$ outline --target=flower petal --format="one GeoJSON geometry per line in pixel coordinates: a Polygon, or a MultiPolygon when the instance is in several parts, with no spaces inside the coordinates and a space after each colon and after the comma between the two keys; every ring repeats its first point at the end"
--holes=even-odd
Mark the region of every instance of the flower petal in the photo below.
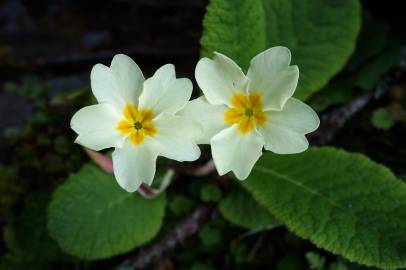
{"type": "Polygon", "coordinates": [[[145,143],[135,146],[128,140],[126,140],[122,148],[116,148],[112,155],[114,171],[115,176],[119,185],[128,192],[135,192],[143,182],[150,185],[154,179],[156,168],[156,161],[158,153],[152,146],[151,144],[145,143]]]}
{"type": "Polygon", "coordinates": [[[211,139],[212,156],[219,174],[223,175],[229,171],[233,171],[235,175],[239,180],[243,180],[247,178],[256,162],[262,154],[262,150],[264,143],[263,137],[255,130],[247,134],[241,135],[238,130],[237,125],[232,126],[223,130],[211,139]]]}
{"type": "Polygon", "coordinates": [[[143,87],[144,77],[139,67],[131,58],[126,55],[122,54],[114,55],[111,65],[111,71],[114,76],[115,77],[120,94],[126,101],[137,105],[139,96],[140,96],[143,87]]]}
{"type": "Polygon", "coordinates": [[[72,117],[70,125],[73,130],[79,135],[75,142],[93,150],[99,151],[99,150],[112,147],[121,147],[125,138],[125,136],[119,133],[116,126],[120,120],[120,116],[112,105],[108,104],[98,104],[96,105],[88,106],[81,109],[72,117]]]}
{"type": "Polygon", "coordinates": [[[301,101],[295,98],[289,98],[282,110],[283,111],[268,111],[267,113],[269,121],[275,125],[286,128],[301,134],[306,134],[311,132],[315,130],[319,127],[320,121],[319,117],[316,113],[312,108],[301,101]]]}
{"type": "Polygon", "coordinates": [[[157,128],[157,132],[153,139],[155,146],[159,151],[159,155],[179,161],[193,161],[199,158],[200,154],[200,150],[195,141],[201,136],[202,132],[201,126],[196,122],[187,118],[163,113],[153,121],[157,128]]]}
{"type": "Polygon", "coordinates": [[[96,64],[92,69],[90,77],[91,77],[91,87],[94,95],[99,103],[106,103],[114,105],[120,112],[128,102],[136,104],[139,95],[142,88],[142,84],[144,78],[139,68],[132,59],[127,56],[120,54],[114,57],[111,64],[111,68],[101,64],[96,64]]]}
{"type": "Polygon", "coordinates": [[[205,58],[200,59],[196,67],[195,74],[196,80],[199,86],[202,90],[210,104],[225,104],[230,106],[230,102],[234,92],[245,92],[247,83],[247,79],[240,67],[232,60],[225,55],[215,52],[213,59],[205,58]]]}
{"type": "Polygon", "coordinates": [[[320,123],[319,118],[312,108],[300,101],[294,98],[289,98],[282,111],[271,111],[267,112],[268,120],[264,127],[259,129],[260,133],[265,137],[265,149],[280,154],[290,154],[304,152],[308,147],[308,141],[304,135],[317,129],[320,123]]]}
{"type": "Polygon", "coordinates": [[[247,76],[249,79],[249,84],[248,88],[249,92],[259,91],[262,95],[263,106],[264,110],[281,110],[286,102],[293,94],[297,86],[299,75],[299,71],[297,66],[289,66],[291,59],[291,54],[288,48],[284,47],[273,47],[254,57],[251,61],[247,76]]]}
{"type": "Polygon", "coordinates": [[[184,107],[189,99],[192,93],[193,86],[190,80],[186,78],[177,79],[175,73],[175,67],[171,64],[167,64],[158,69],[153,76],[144,82],[144,89],[139,99],[139,108],[145,108],[152,109],[156,115],[164,112],[171,113],[175,113],[184,107]]]}
{"type": "Polygon", "coordinates": [[[116,107],[116,109],[120,111],[125,105],[125,101],[120,94],[118,84],[117,86],[116,80],[112,73],[110,68],[101,64],[97,64],[92,68],[90,78],[91,76],[91,85],[92,91],[94,95],[99,103],[105,103],[110,104],[116,107]]]}
{"type": "Polygon", "coordinates": [[[189,102],[188,102],[184,109],[183,109],[178,113],[182,116],[193,120],[197,122],[202,126],[203,130],[203,134],[197,142],[199,144],[209,144],[212,137],[219,132],[224,129],[228,126],[224,119],[224,115],[228,108],[224,105],[215,105],[209,104],[204,96],[202,96],[189,102]]]}
{"type": "Polygon", "coordinates": [[[299,153],[305,151],[308,147],[308,142],[305,136],[301,134],[280,126],[270,123],[260,129],[260,133],[264,136],[265,140],[265,149],[273,152],[279,154],[290,154],[299,153]]]}

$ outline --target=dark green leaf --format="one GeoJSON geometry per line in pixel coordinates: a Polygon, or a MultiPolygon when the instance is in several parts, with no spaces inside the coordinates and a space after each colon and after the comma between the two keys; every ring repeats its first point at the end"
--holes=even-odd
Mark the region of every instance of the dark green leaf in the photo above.
{"type": "Polygon", "coordinates": [[[387,269],[406,267],[406,184],[396,178],[392,172],[385,167],[375,163],[361,154],[353,154],[332,148],[312,148],[303,153],[295,155],[282,155],[266,154],[255,166],[250,176],[243,184],[253,195],[255,199],[261,202],[279,220],[287,225],[290,229],[303,238],[309,239],[317,245],[330,251],[342,255],[355,262],[387,269]]]}

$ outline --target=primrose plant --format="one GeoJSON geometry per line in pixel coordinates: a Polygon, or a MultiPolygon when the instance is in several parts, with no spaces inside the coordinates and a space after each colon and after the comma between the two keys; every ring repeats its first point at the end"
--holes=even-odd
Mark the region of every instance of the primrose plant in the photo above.
{"type": "MultiPolygon", "coordinates": [[[[137,64],[130,57],[120,54],[113,57],[110,67],[96,63],[91,72],[91,87],[98,104],[82,108],[72,118],[71,127],[78,134],[76,143],[95,151],[85,150],[104,170],[92,164],[85,164],[56,189],[49,204],[47,228],[60,247],[69,254],[89,260],[103,259],[129,252],[144,245],[173,225],[163,221],[172,219],[178,204],[187,204],[186,195],[199,204],[194,211],[186,210],[194,220],[202,208],[217,211],[230,225],[256,231],[281,225],[319,247],[353,262],[383,269],[404,269],[406,265],[406,185],[387,167],[372,160],[363,153],[353,153],[331,146],[310,147],[305,135],[319,128],[320,118],[305,102],[316,105],[318,94],[329,104],[336,94],[347,95],[353,86],[359,87],[358,77],[371,62],[369,58],[357,63],[366,55],[361,41],[362,9],[358,0],[323,1],[311,0],[255,0],[250,1],[210,0],[204,18],[200,53],[203,57],[196,63],[195,80],[203,96],[190,101],[193,85],[190,79],[176,77],[174,65],[167,64],[157,70],[152,77],[146,79],[137,64]],[[172,168],[162,175],[168,164],[157,169],[157,156],[181,162],[198,160],[201,154],[199,145],[211,145],[202,148],[202,152],[210,150],[212,155],[204,155],[205,165],[169,163],[172,168]],[[95,152],[113,147],[112,157],[95,152]],[[164,189],[171,184],[172,174],[180,184],[164,189]],[[160,183],[159,190],[149,187],[160,183]]],[[[316,135],[327,138],[337,130],[336,126],[330,125],[334,130],[320,129],[316,135]]],[[[340,109],[327,112],[323,119],[335,119],[340,109]]],[[[182,230],[174,224],[176,234],[182,230]]]]}
{"type": "Polygon", "coordinates": [[[99,104],[85,107],[78,111],[71,120],[71,127],[78,135],[76,142],[95,151],[107,148],[115,147],[112,157],[115,176],[120,186],[130,192],[136,191],[143,182],[151,186],[156,170],[156,160],[159,155],[176,161],[193,161],[199,158],[200,152],[197,143],[210,144],[214,163],[221,176],[232,170],[238,179],[243,180],[247,178],[256,162],[262,154],[262,148],[281,154],[299,153],[308,149],[308,141],[304,135],[315,130],[319,125],[319,117],[308,105],[292,97],[298,82],[299,71],[297,66],[290,66],[291,54],[287,47],[273,47],[253,57],[247,76],[233,60],[222,54],[215,52],[213,60],[206,58],[201,59],[196,66],[196,80],[205,95],[189,102],[192,92],[192,83],[188,78],[176,79],[174,66],[170,64],[165,65],[156,71],[152,77],[146,80],[137,64],[128,56],[120,54],[114,57],[110,67],[99,64],[95,65],[91,72],[91,88],[99,104]]]}

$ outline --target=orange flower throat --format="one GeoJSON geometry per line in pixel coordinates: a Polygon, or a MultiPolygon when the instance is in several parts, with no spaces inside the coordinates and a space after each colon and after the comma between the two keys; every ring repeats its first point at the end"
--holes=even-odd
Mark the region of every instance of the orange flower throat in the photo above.
{"type": "Polygon", "coordinates": [[[117,124],[116,128],[120,133],[128,135],[130,140],[133,144],[137,145],[141,144],[144,140],[145,136],[154,136],[157,131],[152,121],[154,114],[152,110],[148,109],[143,109],[139,110],[132,104],[127,104],[124,109],[123,112],[124,119],[117,124]]]}
{"type": "Polygon", "coordinates": [[[241,134],[246,134],[252,131],[256,126],[256,125],[263,126],[266,120],[266,114],[262,110],[262,99],[260,94],[256,92],[249,94],[248,95],[242,92],[238,92],[233,95],[230,102],[232,108],[225,112],[224,117],[226,122],[230,124],[237,124],[238,129],[241,134]]]}

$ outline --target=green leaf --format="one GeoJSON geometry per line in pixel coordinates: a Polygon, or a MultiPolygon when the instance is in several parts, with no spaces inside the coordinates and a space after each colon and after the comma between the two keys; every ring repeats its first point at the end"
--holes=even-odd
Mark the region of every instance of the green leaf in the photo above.
{"type": "Polygon", "coordinates": [[[360,7],[358,0],[340,0],[334,1],[312,0],[255,0],[251,1],[237,0],[210,0],[203,23],[204,29],[201,41],[202,47],[201,56],[211,56],[213,51],[218,51],[227,55],[236,61],[246,71],[248,67],[250,59],[258,53],[270,47],[277,46],[287,46],[292,52],[292,63],[298,65],[300,70],[300,80],[295,96],[301,99],[306,99],[325,85],[344,66],[354,49],[361,22],[360,7]]]}
{"type": "Polygon", "coordinates": [[[62,249],[71,254],[84,259],[97,259],[106,258],[129,251],[150,240],[154,237],[161,227],[165,205],[165,198],[164,194],[153,200],[147,200],[134,193],[129,193],[120,188],[113,176],[105,173],[93,165],[85,165],[79,172],[70,176],[68,180],[55,191],[49,207],[48,228],[52,237],[56,240],[62,249]]]}
{"type": "Polygon", "coordinates": [[[310,269],[321,270],[323,270],[325,266],[326,262],[326,258],[322,257],[320,254],[310,251],[305,254],[305,256],[310,266],[310,269]]]}
{"type": "Polygon", "coordinates": [[[266,30],[267,18],[261,0],[211,0],[207,7],[207,11],[203,21],[204,32],[201,40],[202,48],[201,55],[211,57],[213,52],[216,51],[223,53],[234,60],[245,70],[248,68],[251,58],[268,47],[266,30]]]}
{"type": "Polygon", "coordinates": [[[201,188],[200,195],[202,201],[207,202],[218,202],[222,196],[220,188],[216,185],[212,184],[208,184],[201,188]]]}
{"type": "Polygon", "coordinates": [[[388,41],[389,31],[389,26],[379,21],[375,18],[365,8],[362,12],[362,28],[359,34],[357,43],[356,48],[348,62],[344,70],[350,72],[357,69],[364,64],[374,56],[380,53],[384,48],[388,41]]]}
{"type": "Polygon", "coordinates": [[[359,263],[387,269],[406,267],[406,184],[396,178],[392,172],[385,167],[374,162],[360,154],[354,154],[332,148],[324,147],[322,148],[311,148],[303,153],[295,155],[282,155],[266,154],[255,166],[250,176],[243,184],[253,195],[255,199],[259,201],[279,220],[287,225],[293,232],[302,237],[310,240],[320,247],[359,263]]]}
{"type": "Polygon", "coordinates": [[[224,218],[233,224],[249,229],[258,229],[278,225],[278,223],[275,219],[269,212],[266,208],[261,205],[256,201],[254,199],[250,193],[238,186],[237,186],[220,201],[219,207],[220,211],[224,218]]]}
{"type": "Polygon", "coordinates": [[[195,203],[192,199],[181,194],[177,195],[175,195],[168,199],[168,206],[171,212],[176,216],[178,216],[191,212],[192,208],[194,207],[195,203]]]}
{"type": "Polygon", "coordinates": [[[386,24],[377,20],[368,11],[364,11],[363,28],[359,36],[357,47],[347,64],[345,71],[351,74],[355,80],[354,82],[356,86],[365,90],[371,90],[378,82],[384,73],[385,73],[392,67],[399,63],[400,57],[400,50],[405,41],[404,36],[400,35],[393,31],[389,31],[390,27],[386,24]]]}
{"type": "Polygon", "coordinates": [[[389,130],[394,124],[394,120],[393,119],[384,108],[380,108],[376,110],[375,110],[372,115],[371,120],[374,127],[385,130],[389,130]]]}
{"type": "Polygon", "coordinates": [[[206,247],[214,248],[222,244],[222,233],[220,229],[212,226],[208,224],[206,224],[199,230],[198,235],[203,245],[206,247]]]}
{"type": "Polygon", "coordinates": [[[356,80],[355,85],[363,89],[369,90],[373,88],[378,82],[381,78],[383,74],[398,63],[400,58],[400,46],[395,48],[388,48],[382,53],[374,58],[366,65],[361,68],[356,74],[356,80]]]}

